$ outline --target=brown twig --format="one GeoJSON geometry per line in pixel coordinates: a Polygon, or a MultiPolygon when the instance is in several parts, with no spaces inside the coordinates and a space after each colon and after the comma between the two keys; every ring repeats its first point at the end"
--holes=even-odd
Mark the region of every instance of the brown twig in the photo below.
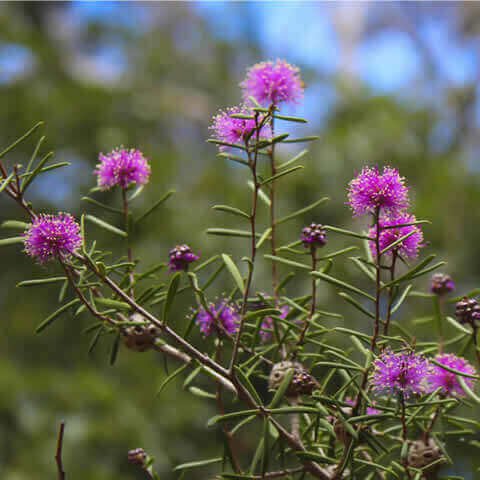
{"type": "Polygon", "coordinates": [[[57,446],[55,458],[57,466],[58,474],[58,480],[65,480],[65,473],[63,469],[62,457],[63,443],[65,424],[65,422],[61,422],[58,435],[57,446]]]}

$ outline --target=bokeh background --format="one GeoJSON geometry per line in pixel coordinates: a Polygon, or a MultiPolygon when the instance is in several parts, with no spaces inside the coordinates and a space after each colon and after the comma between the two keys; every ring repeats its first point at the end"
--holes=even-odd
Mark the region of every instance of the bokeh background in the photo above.
{"type": "MultiPolygon", "coordinates": [[[[250,64],[279,57],[299,66],[307,88],[304,102],[286,112],[309,118],[309,126],[295,127],[296,134],[320,136],[303,162],[306,169],[282,182],[279,213],[287,214],[328,194],[329,204],[283,228],[280,234],[284,241],[296,240],[302,225],[311,221],[358,228],[345,205],[345,185],[363,165],[393,165],[409,180],[417,217],[433,221],[424,230],[428,245],[425,250],[449,261],[445,270],[453,276],[460,294],[478,285],[479,254],[480,144],[479,60],[480,4],[473,2],[411,2],[371,3],[267,2],[121,3],[3,2],[0,7],[0,147],[5,147],[39,120],[47,122],[42,131],[7,158],[7,165],[27,161],[40,134],[48,136],[42,151],[55,150],[55,160],[73,164],[40,179],[29,193],[39,211],[95,212],[81,198],[96,182],[92,172],[99,154],[120,145],[140,147],[151,159],[153,178],[138,206],[139,211],[173,187],[178,193],[142,227],[135,250],[144,266],[167,259],[169,247],[186,241],[205,258],[220,250],[242,257],[248,247],[242,240],[228,241],[205,235],[207,226],[238,226],[230,218],[210,208],[217,203],[248,207],[247,174],[240,168],[216,157],[216,147],[205,142],[212,116],[218,108],[237,104],[240,100],[239,84],[250,64]]],[[[163,360],[153,353],[136,354],[122,349],[115,367],[109,366],[107,343],[88,356],[89,337],[81,333],[91,320],[64,317],[39,336],[33,333],[36,325],[56,308],[58,292],[51,288],[19,290],[14,285],[24,279],[41,277],[56,270],[35,265],[14,246],[1,250],[1,284],[2,334],[0,338],[0,478],[7,480],[52,479],[56,474],[53,458],[59,421],[67,420],[64,462],[69,480],[127,480],[144,476],[126,462],[126,450],[141,446],[154,455],[161,480],[178,478],[171,470],[176,463],[214,456],[222,442],[219,435],[205,428],[206,419],[214,413],[214,405],[183,392],[181,380],[174,382],[157,398],[154,393],[165,376],[163,360]]],[[[456,465],[450,472],[474,479],[472,451],[460,441],[454,446],[456,465]]],[[[345,325],[359,325],[356,312],[344,306],[328,287],[319,297],[327,310],[343,311],[345,325]]],[[[433,339],[430,326],[414,326],[407,308],[398,318],[420,338],[433,339]]],[[[23,213],[9,199],[1,197],[0,219],[23,218],[23,213]]],[[[90,230],[105,248],[122,249],[122,244],[94,228],[90,230]]],[[[336,273],[362,281],[347,261],[341,261],[336,273]]],[[[186,295],[177,310],[179,326],[193,300],[186,295]]],[[[114,192],[96,197],[112,205],[120,200],[114,192]]],[[[281,159],[288,159],[302,147],[282,148],[281,159]]],[[[231,288],[227,274],[215,287],[218,292],[231,288]]],[[[427,309],[420,300],[411,300],[417,313],[427,309]]],[[[341,248],[343,239],[331,236],[331,248],[341,248]]],[[[192,473],[197,478],[210,478],[208,469],[192,473]]],[[[301,292],[304,284],[300,278],[291,288],[301,292]]],[[[429,288],[427,279],[416,283],[419,290],[429,288]]],[[[244,436],[245,450],[255,441],[244,436]]],[[[262,286],[262,262],[256,285],[262,286]]]]}

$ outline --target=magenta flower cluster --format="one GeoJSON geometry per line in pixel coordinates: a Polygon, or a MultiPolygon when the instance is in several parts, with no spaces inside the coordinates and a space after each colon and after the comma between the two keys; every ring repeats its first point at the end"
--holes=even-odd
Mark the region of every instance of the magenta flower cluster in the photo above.
{"type": "Polygon", "coordinates": [[[223,300],[216,303],[208,303],[208,310],[202,307],[198,313],[197,313],[195,321],[199,326],[201,332],[206,336],[207,336],[214,332],[221,332],[224,330],[227,334],[232,335],[236,333],[238,329],[240,318],[236,306],[231,304],[227,300],[223,300]]]}
{"type": "MultiPolygon", "coordinates": [[[[431,391],[441,388],[441,393],[446,396],[456,396],[460,397],[465,396],[465,393],[458,381],[457,374],[447,370],[438,365],[432,364],[431,371],[427,378],[430,385],[431,391]]],[[[476,375],[476,371],[474,367],[469,364],[468,361],[463,358],[450,353],[446,354],[440,354],[435,357],[436,362],[441,364],[456,371],[470,375],[476,375]]],[[[466,384],[472,389],[474,385],[475,379],[467,377],[463,377],[466,384]]]]}
{"type": "Polygon", "coordinates": [[[189,246],[185,244],[181,245],[178,245],[171,249],[169,253],[169,260],[170,272],[187,271],[190,263],[197,261],[200,257],[194,254],[189,246]]]}
{"type": "MultiPolygon", "coordinates": [[[[390,256],[395,252],[399,255],[406,258],[413,259],[417,258],[419,249],[423,246],[423,233],[417,225],[411,225],[400,227],[394,227],[397,225],[412,223],[416,221],[415,216],[405,213],[402,213],[391,216],[380,217],[379,222],[380,229],[379,240],[379,246],[381,251],[388,247],[402,237],[411,234],[384,254],[390,256]]],[[[368,236],[373,239],[368,243],[374,259],[377,254],[376,243],[377,227],[376,225],[369,230],[368,236]]]]}
{"type": "Polygon", "coordinates": [[[275,62],[269,61],[259,63],[249,68],[245,80],[240,83],[243,93],[244,98],[247,102],[249,96],[254,97],[258,103],[265,105],[285,103],[298,103],[303,97],[304,85],[300,77],[298,68],[278,58],[275,62]]]}
{"type": "Polygon", "coordinates": [[[409,207],[408,190],[404,183],[404,177],[401,177],[396,169],[389,167],[384,167],[382,174],[378,168],[365,167],[360,174],[349,183],[348,190],[348,200],[347,204],[351,207],[355,216],[371,213],[375,213],[378,211],[383,214],[396,214],[409,207]]]}
{"type": "Polygon", "coordinates": [[[24,240],[25,250],[28,255],[37,259],[38,263],[43,264],[54,258],[58,258],[63,260],[69,258],[74,251],[82,245],[83,240],[80,231],[80,227],[76,222],[72,215],[64,213],[60,213],[56,215],[41,214],[35,218],[29,229],[24,234],[24,240]]]}
{"type": "MultiPolygon", "coordinates": [[[[384,167],[382,172],[377,168],[365,167],[360,174],[348,184],[348,204],[352,209],[354,216],[369,214],[378,215],[379,237],[379,244],[381,252],[402,237],[411,234],[385,253],[390,256],[394,253],[411,260],[417,258],[419,249],[424,246],[423,241],[423,233],[418,225],[403,225],[416,222],[415,216],[408,214],[405,210],[409,207],[408,188],[405,184],[405,180],[395,168],[384,167]],[[398,228],[391,228],[398,224],[398,228]]],[[[369,237],[373,239],[369,243],[372,254],[376,258],[377,252],[376,244],[377,228],[377,223],[369,232],[369,237]]]]}
{"type": "MultiPolygon", "coordinates": [[[[230,144],[243,144],[257,126],[254,118],[255,112],[249,97],[255,98],[260,104],[265,105],[285,103],[297,103],[302,99],[304,87],[299,75],[299,69],[278,58],[275,62],[263,62],[250,67],[247,71],[247,75],[244,81],[239,84],[243,90],[243,96],[246,103],[220,111],[213,118],[213,123],[210,128],[213,132],[213,139],[230,144]],[[252,118],[232,118],[236,114],[240,114],[252,118]]],[[[258,124],[260,128],[258,136],[264,138],[271,138],[271,129],[269,125],[262,124],[262,115],[258,115],[258,124]]],[[[224,151],[230,148],[226,145],[220,145],[219,150],[224,151]]]]}
{"type": "Polygon", "coordinates": [[[400,393],[407,397],[413,394],[419,394],[424,393],[427,389],[426,379],[431,370],[428,362],[422,355],[418,355],[413,352],[408,350],[404,350],[398,353],[393,353],[390,349],[386,349],[377,359],[374,363],[374,371],[372,376],[370,382],[374,391],[392,394],[395,393],[400,393]]]}
{"type": "MultiPolygon", "coordinates": [[[[251,108],[245,105],[241,105],[226,109],[226,111],[220,110],[218,114],[213,117],[213,123],[210,129],[213,130],[215,139],[226,143],[235,144],[243,144],[245,140],[252,132],[256,127],[255,119],[233,118],[231,114],[241,114],[251,116],[255,115],[251,108]]],[[[271,137],[270,129],[265,125],[260,128],[259,136],[265,138],[271,137]]],[[[226,150],[230,147],[221,144],[220,150],[226,150]]],[[[260,116],[258,122],[262,120],[260,116]]]]}
{"type": "Polygon", "coordinates": [[[148,182],[151,171],[148,161],[140,150],[132,149],[120,149],[113,150],[109,155],[99,154],[99,163],[93,173],[97,175],[97,182],[99,187],[103,190],[108,190],[114,186],[118,186],[124,189],[134,183],[140,186],[148,182]]]}

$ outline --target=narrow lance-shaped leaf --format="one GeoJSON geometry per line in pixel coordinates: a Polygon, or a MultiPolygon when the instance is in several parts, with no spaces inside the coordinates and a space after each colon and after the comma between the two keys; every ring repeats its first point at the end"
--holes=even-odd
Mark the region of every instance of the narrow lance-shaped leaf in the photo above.
{"type": "MultiPolygon", "coordinates": [[[[54,164],[43,167],[39,170],[38,174],[40,174],[56,169],[61,168],[65,166],[69,166],[72,164],[69,162],[59,162],[54,164]]],[[[27,178],[31,176],[33,172],[28,172],[30,173],[25,173],[18,176],[21,178],[27,178]]]]}
{"type": "Polygon", "coordinates": [[[295,372],[293,368],[287,371],[270,404],[268,408],[275,408],[280,403],[284,396],[290,384],[295,372]]]}
{"type": "Polygon", "coordinates": [[[66,277],[62,276],[64,277],[54,277],[38,279],[27,280],[19,282],[16,286],[19,287],[28,287],[46,284],[59,282],[67,280],[66,279],[66,277]]]}
{"type": "Polygon", "coordinates": [[[1,158],[7,153],[13,149],[19,144],[29,137],[37,128],[44,124],[44,123],[45,122],[41,121],[35,125],[28,131],[0,153],[0,158],[1,158]]]}
{"type": "Polygon", "coordinates": [[[3,246],[8,246],[8,245],[24,243],[24,237],[10,237],[12,238],[1,239],[0,242],[0,247],[3,246]]]}
{"type": "Polygon", "coordinates": [[[306,207],[299,210],[291,214],[281,218],[275,222],[277,225],[281,224],[297,217],[310,211],[324,203],[329,200],[329,197],[324,197],[306,207]]]}
{"type": "Polygon", "coordinates": [[[2,228],[12,229],[16,230],[20,230],[24,231],[28,229],[29,228],[31,224],[19,221],[13,220],[9,220],[2,222],[1,227],[2,228]]]}
{"type": "Polygon", "coordinates": [[[217,157],[226,159],[243,165],[249,167],[249,162],[238,156],[232,154],[228,152],[217,153],[217,157]]]}
{"type": "Polygon", "coordinates": [[[126,238],[128,237],[127,233],[124,231],[92,215],[87,215],[86,214],[85,219],[103,229],[110,232],[123,237],[126,238]]]}
{"type": "Polygon", "coordinates": [[[96,200],[86,196],[85,196],[80,199],[82,200],[104,209],[105,210],[110,211],[116,213],[123,214],[123,210],[101,203],[96,200]]]}
{"type": "Polygon", "coordinates": [[[334,285],[352,292],[361,295],[370,300],[375,301],[374,297],[363,291],[358,288],[332,277],[318,271],[313,271],[311,274],[324,280],[334,285]]]}
{"type": "Polygon", "coordinates": [[[287,265],[291,267],[298,268],[305,270],[311,271],[311,266],[297,262],[291,260],[276,256],[273,256],[269,254],[265,254],[264,257],[265,258],[269,260],[273,261],[277,263],[281,263],[287,265]]]}
{"type": "Polygon", "coordinates": [[[237,208],[226,205],[214,205],[212,208],[215,210],[222,211],[233,214],[234,215],[243,217],[247,219],[250,219],[250,215],[237,208]]]}
{"type": "Polygon", "coordinates": [[[225,264],[236,284],[242,293],[243,295],[245,288],[243,280],[243,279],[237,267],[229,255],[223,254],[222,253],[222,258],[225,264]]]}
{"type": "Polygon", "coordinates": [[[287,139],[282,141],[282,143],[300,143],[314,141],[319,139],[321,137],[317,136],[306,136],[308,137],[303,137],[291,139],[287,139]]]}
{"type": "Polygon", "coordinates": [[[119,331],[116,335],[112,345],[110,356],[110,364],[112,367],[115,363],[118,355],[118,353],[120,342],[120,338],[121,334],[119,331]]]}
{"type": "Polygon", "coordinates": [[[324,225],[323,227],[325,230],[330,231],[341,234],[343,235],[362,239],[371,240],[371,238],[364,234],[360,234],[355,232],[328,225],[324,225]]]}
{"type": "Polygon", "coordinates": [[[265,241],[266,240],[268,239],[270,235],[272,230],[271,227],[268,227],[261,235],[261,236],[256,245],[256,247],[257,249],[261,247],[265,241]]]}
{"type": "Polygon", "coordinates": [[[235,366],[235,371],[239,379],[243,384],[244,386],[249,392],[258,405],[262,405],[262,401],[260,396],[256,390],[253,386],[249,379],[241,369],[237,366],[235,366]]]}
{"type": "Polygon", "coordinates": [[[277,180],[278,179],[293,172],[304,168],[303,166],[299,165],[286,170],[282,170],[282,171],[268,178],[262,182],[261,183],[262,186],[270,183],[277,180]]]}
{"type": "Polygon", "coordinates": [[[394,280],[383,285],[381,289],[385,289],[409,279],[416,273],[423,269],[427,265],[437,256],[433,254],[425,259],[409,271],[403,275],[394,280]]]}
{"type": "Polygon", "coordinates": [[[37,175],[41,173],[40,171],[45,164],[53,154],[53,152],[50,152],[44,156],[38,163],[31,173],[31,175],[22,182],[20,189],[22,193],[25,192],[26,189],[30,184],[36,177],[37,175]]]}
{"type": "Polygon", "coordinates": [[[120,310],[124,310],[127,311],[131,309],[131,307],[125,302],[108,298],[101,297],[97,297],[95,300],[98,304],[113,308],[120,310]]]}
{"type": "MultiPolygon", "coordinates": [[[[258,189],[258,196],[261,201],[267,206],[270,207],[271,203],[271,202],[268,196],[264,193],[262,189],[258,189]]],[[[252,191],[253,192],[255,188],[254,183],[250,180],[248,180],[247,183],[249,187],[252,191]]]]}
{"type": "Polygon", "coordinates": [[[277,166],[277,170],[280,170],[287,167],[304,157],[308,152],[308,150],[306,149],[304,149],[296,155],[291,159],[277,166]]]}
{"type": "Polygon", "coordinates": [[[344,292],[339,292],[338,295],[345,299],[345,300],[357,309],[369,317],[373,319],[375,318],[375,315],[371,312],[366,309],[366,308],[353,298],[349,295],[344,292]]]}
{"type": "Polygon", "coordinates": [[[272,115],[273,118],[288,121],[298,123],[308,123],[307,120],[306,120],[302,118],[289,116],[280,115],[274,114],[276,115],[272,115]]]}
{"type": "Polygon", "coordinates": [[[155,395],[158,396],[163,390],[172,380],[183,372],[188,366],[188,364],[184,364],[177,369],[165,378],[160,385],[155,395]]]}
{"type": "Polygon", "coordinates": [[[135,224],[140,222],[146,218],[157,208],[161,205],[171,196],[175,193],[176,193],[175,190],[170,190],[141,215],[135,220],[135,224]]]}
{"type": "Polygon", "coordinates": [[[0,193],[7,187],[14,177],[14,173],[12,173],[4,180],[3,180],[0,186],[0,193]]]}
{"type": "Polygon", "coordinates": [[[181,275],[182,272],[176,272],[172,277],[169,284],[167,295],[164,305],[163,312],[163,322],[166,323],[168,318],[169,313],[173,304],[174,299],[177,292],[180,281],[181,275]]]}
{"type": "Polygon", "coordinates": [[[211,459],[196,461],[186,463],[179,465],[176,466],[173,470],[173,471],[177,471],[187,469],[196,468],[210,465],[215,463],[219,463],[222,462],[223,458],[221,457],[217,457],[211,459]]]}
{"type": "Polygon", "coordinates": [[[71,307],[76,304],[80,302],[80,299],[77,298],[73,300],[64,305],[58,309],[46,318],[41,324],[36,327],[35,333],[39,333],[52,323],[55,320],[63,313],[69,309],[71,307]]]}
{"type": "MultiPolygon", "coordinates": [[[[250,237],[252,236],[251,232],[243,230],[239,230],[222,228],[211,228],[207,229],[206,233],[212,235],[226,236],[239,237],[250,237]]],[[[258,234],[256,234],[256,238],[257,237],[261,236],[258,234]]]]}

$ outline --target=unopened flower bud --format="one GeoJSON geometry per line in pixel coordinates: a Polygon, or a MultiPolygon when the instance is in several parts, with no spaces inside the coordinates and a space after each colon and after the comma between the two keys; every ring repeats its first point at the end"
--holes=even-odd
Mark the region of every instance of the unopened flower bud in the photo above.
{"type": "Polygon", "coordinates": [[[137,448],[128,451],[128,462],[132,464],[143,466],[144,466],[147,455],[143,448],[137,448]]]}
{"type": "Polygon", "coordinates": [[[432,276],[430,289],[431,293],[439,295],[445,295],[455,290],[455,286],[450,276],[442,273],[437,273],[432,276]]]}
{"type": "Polygon", "coordinates": [[[474,320],[480,319],[480,306],[476,300],[465,297],[457,303],[456,306],[456,315],[459,320],[462,324],[468,323],[473,324],[474,320]]]}
{"type": "Polygon", "coordinates": [[[181,245],[178,245],[171,249],[169,253],[170,260],[169,263],[170,268],[170,272],[183,271],[187,271],[190,263],[198,260],[200,257],[194,254],[189,246],[185,244],[181,245]]]}
{"type": "Polygon", "coordinates": [[[317,247],[323,247],[327,241],[326,236],[326,232],[322,225],[313,223],[311,225],[306,227],[302,229],[302,242],[306,248],[317,247]]]}
{"type": "Polygon", "coordinates": [[[315,387],[316,383],[313,377],[309,374],[307,372],[302,364],[298,362],[286,361],[282,361],[274,365],[270,374],[269,381],[269,387],[274,390],[279,388],[285,377],[285,376],[290,369],[294,369],[294,374],[286,393],[287,396],[295,396],[303,394],[310,395],[315,387]]]}

